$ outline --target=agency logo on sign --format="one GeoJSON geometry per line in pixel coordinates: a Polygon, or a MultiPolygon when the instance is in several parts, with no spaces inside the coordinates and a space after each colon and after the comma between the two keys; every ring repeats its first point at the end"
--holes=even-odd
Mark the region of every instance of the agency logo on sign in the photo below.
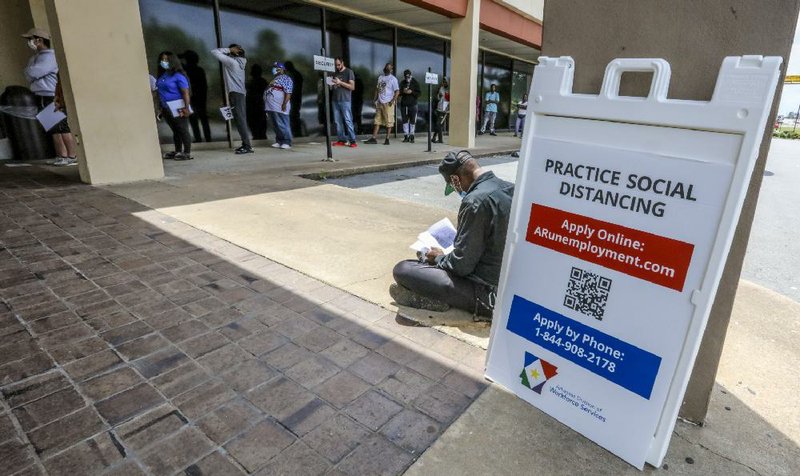
{"type": "Polygon", "coordinates": [[[519,376],[523,385],[537,393],[541,394],[545,383],[550,379],[557,375],[557,367],[550,363],[539,358],[528,352],[525,352],[524,364],[524,368],[519,376]]]}

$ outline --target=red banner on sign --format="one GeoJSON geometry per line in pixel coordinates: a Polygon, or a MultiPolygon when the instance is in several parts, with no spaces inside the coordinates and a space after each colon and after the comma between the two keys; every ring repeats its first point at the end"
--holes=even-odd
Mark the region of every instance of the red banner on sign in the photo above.
{"type": "Polygon", "coordinates": [[[693,252],[694,245],[658,235],[537,204],[532,204],[526,240],[531,243],[590,262],[675,290],[682,291],[693,252]]]}

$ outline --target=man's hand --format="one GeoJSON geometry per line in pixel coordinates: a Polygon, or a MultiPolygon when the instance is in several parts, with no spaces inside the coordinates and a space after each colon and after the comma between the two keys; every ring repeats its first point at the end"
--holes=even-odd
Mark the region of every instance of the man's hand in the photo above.
{"type": "Polygon", "coordinates": [[[435,260],[437,256],[444,255],[444,251],[442,249],[435,247],[433,247],[426,253],[425,260],[428,264],[435,264],[435,260]]]}
{"type": "Polygon", "coordinates": [[[191,112],[189,108],[182,108],[178,110],[180,118],[181,117],[189,117],[191,114],[191,112]]]}

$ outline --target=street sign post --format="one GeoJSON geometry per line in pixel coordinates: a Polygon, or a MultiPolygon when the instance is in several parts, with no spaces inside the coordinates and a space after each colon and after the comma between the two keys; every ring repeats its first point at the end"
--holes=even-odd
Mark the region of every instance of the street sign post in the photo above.
{"type": "Polygon", "coordinates": [[[524,138],[487,361],[486,376],[640,469],[646,461],[659,468],[665,455],[731,243],[779,77],[781,57],[742,56],[724,58],[711,102],[668,100],[670,65],[662,59],[616,59],[607,66],[600,95],[572,94],[574,63],[571,57],[540,58],[530,93],[529,133],[524,138]],[[626,72],[652,72],[651,92],[645,97],[619,97],[620,78],[626,72]]]}
{"type": "Polygon", "coordinates": [[[335,63],[334,58],[326,57],[326,53],[325,48],[321,48],[321,55],[313,55],[314,69],[323,72],[323,81],[322,86],[324,90],[324,113],[325,125],[326,148],[327,156],[325,160],[329,161],[333,161],[332,152],[330,126],[330,97],[327,72],[335,72],[335,63]]]}
{"type": "Polygon", "coordinates": [[[438,84],[438,77],[435,73],[431,73],[431,68],[429,67],[426,73],[425,81],[428,89],[428,114],[427,137],[427,152],[432,152],[432,132],[433,122],[432,106],[433,102],[432,93],[432,84],[438,84]]]}

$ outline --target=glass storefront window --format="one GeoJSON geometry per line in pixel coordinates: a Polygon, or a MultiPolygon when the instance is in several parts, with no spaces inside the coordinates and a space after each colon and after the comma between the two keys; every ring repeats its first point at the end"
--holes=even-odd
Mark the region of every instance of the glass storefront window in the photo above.
{"type": "MultiPolygon", "coordinates": [[[[188,52],[183,62],[192,62],[187,72],[190,77],[192,96],[192,106],[195,112],[192,117],[193,140],[197,142],[227,140],[226,127],[217,110],[222,103],[221,81],[217,61],[207,53],[216,46],[212,5],[210,1],[139,0],[147,58],[147,62],[150,74],[157,76],[158,56],[161,51],[168,51],[182,55],[188,52]]],[[[172,134],[163,120],[157,124],[161,143],[171,143],[172,134]]]]}
{"type": "MultiPolygon", "coordinates": [[[[420,83],[421,93],[418,102],[419,109],[417,123],[417,131],[427,131],[428,106],[429,102],[428,89],[425,83],[425,74],[429,68],[441,78],[443,74],[442,70],[444,53],[442,40],[412,32],[401,30],[398,34],[397,63],[396,70],[398,81],[403,80],[403,72],[407,69],[411,70],[413,77],[420,83]]],[[[431,93],[434,94],[438,86],[434,86],[431,93]]]]}
{"type": "MultiPolygon", "coordinates": [[[[294,83],[294,90],[292,94],[290,120],[294,135],[298,137],[318,134],[320,121],[318,112],[317,93],[321,75],[313,69],[313,55],[318,55],[321,49],[320,12],[318,8],[287,2],[267,2],[267,6],[260,3],[227,0],[220,2],[220,19],[223,45],[240,44],[245,49],[248,60],[248,117],[252,118],[251,128],[256,139],[263,138],[265,124],[262,99],[264,83],[272,80],[271,68],[274,62],[284,62],[294,83]],[[263,74],[260,80],[257,75],[259,68],[263,74]]],[[[266,135],[273,136],[270,130],[266,135]]]]}
{"type": "Polygon", "coordinates": [[[500,102],[495,124],[496,129],[509,128],[509,118],[511,101],[512,81],[512,67],[511,60],[502,56],[490,53],[485,53],[484,57],[485,61],[483,73],[483,97],[489,91],[492,84],[495,84],[500,95],[500,102]]]}

